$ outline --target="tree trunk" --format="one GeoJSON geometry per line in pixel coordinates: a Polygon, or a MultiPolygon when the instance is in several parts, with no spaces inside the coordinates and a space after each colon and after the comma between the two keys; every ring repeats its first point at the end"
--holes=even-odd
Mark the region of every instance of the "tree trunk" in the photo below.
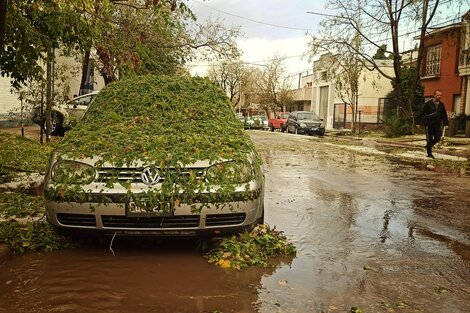
{"type": "Polygon", "coordinates": [[[84,54],[82,65],[82,73],[80,86],[79,91],[85,89],[85,85],[87,77],[89,64],[90,58],[90,48],[87,48],[84,54]]]}
{"type": "Polygon", "coordinates": [[[415,91],[418,85],[420,78],[421,68],[424,55],[424,36],[425,38],[428,23],[431,21],[439,4],[439,0],[436,0],[433,10],[428,19],[429,0],[424,0],[423,2],[422,21],[420,37],[419,46],[418,50],[417,63],[416,61],[417,66],[416,70],[412,79],[410,96],[408,100],[408,108],[411,114],[413,124],[412,131],[414,134],[414,129],[415,121],[413,111],[413,105],[415,101],[416,97],[415,91]]]}
{"type": "Polygon", "coordinates": [[[117,78],[114,73],[112,62],[112,57],[111,57],[109,52],[106,48],[102,47],[97,47],[97,53],[100,60],[103,65],[100,71],[105,83],[105,85],[107,85],[116,80],[117,80],[117,78]]]}
{"type": "Polygon", "coordinates": [[[46,142],[50,142],[51,125],[52,97],[52,82],[53,84],[52,75],[52,61],[54,57],[53,52],[53,48],[48,48],[47,55],[46,79],[46,110],[45,114],[46,118],[45,124],[46,122],[46,142]]]}
{"type": "Polygon", "coordinates": [[[0,50],[1,48],[0,52],[3,51],[5,34],[5,28],[7,9],[7,0],[0,0],[0,50]]]}

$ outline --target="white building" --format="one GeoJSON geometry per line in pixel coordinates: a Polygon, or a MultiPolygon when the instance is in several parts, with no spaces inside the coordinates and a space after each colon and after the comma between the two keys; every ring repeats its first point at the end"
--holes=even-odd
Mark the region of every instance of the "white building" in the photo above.
{"type": "MultiPolygon", "coordinates": [[[[314,62],[313,71],[314,72],[312,84],[312,111],[316,112],[325,122],[326,129],[335,129],[350,128],[352,119],[351,106],[342,99],[340,92],[336,87],[335,79],[336,75],[341,75],[341,70],[335,65],[333,56],[326,54],[321,56],[319,60],[314,62]]],[[[358,122],[370,124],[379,124],[386,96],[393,89],[390,80],[384,77],[377,71],[370,71],[364,68],[359,79],[358,106],[358,122]]],[[[381,70],[390,76],[394,75],[392,60],[376,60],[381,70]]]]}
{"type": "MultiPolygon", "coordinates": [[[[70,57],[57,56],[55,65],[56,71],[63,71],[66,78],[66,84],[70,85],[68,96],[70,99],[75,95],[80,95],[81,68],[81,64],[75,61],[75,59],[70,57]]],[[[11,113],[18,114],[21,109],[21,101],[19,100],[19,96],[11,87],[10,77],[0,77],[0,116],[4,117],[11,113]]],[[[104,87],[104,81],[95,67],[93,66],[93,62],[90,62],[87,78],[87,82],[91,88],[90,90],[99,90],[104,87]]],[[[60,90],[65,85],[60,79],[55,82],[55,89],[60,90]]]]}

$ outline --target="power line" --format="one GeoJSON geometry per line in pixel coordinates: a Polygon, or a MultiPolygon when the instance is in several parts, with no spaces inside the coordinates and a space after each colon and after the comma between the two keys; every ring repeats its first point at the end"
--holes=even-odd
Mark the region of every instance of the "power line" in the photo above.
{"type": "Polygon", "coordinates": [[[206,7],[212,10],[228,15],[236,17],[242,19],[252,22],[264,25],[280,28],[294,30],[302,31],[307,32],[312,31],[311,29],[299,28],[285,26],[259,21],[242,16],[235,14],[223,11],[212,7],[198,1],[193,0],[194,2],[206,7]]]}

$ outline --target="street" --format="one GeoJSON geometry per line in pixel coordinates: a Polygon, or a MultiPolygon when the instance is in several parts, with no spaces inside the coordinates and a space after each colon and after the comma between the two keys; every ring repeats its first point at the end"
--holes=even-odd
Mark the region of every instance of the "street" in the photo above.
{"type": "Polygon", "coordinates": [[[115,237],[111,251],[107,242],[72,250],[47,253],[34,253],[10,258],[0,266],[0,312],[259,312],[350,312],[353,306],[367,312],[470,312],[470,199],[468,195],[470,180],[466,175],[426,170],[425,166],[414,166],[383,155],[366,155],[326,143],[323,138],[264,131],[249,131],[250,135],[263,159],[266,182],[265,199],[265,223],[284,232],[297,248],[296,257],[274,259],[272,268],[252,268],[240,271],[222,269],[208,263],[194,241],[142,240],[115,237]]]}

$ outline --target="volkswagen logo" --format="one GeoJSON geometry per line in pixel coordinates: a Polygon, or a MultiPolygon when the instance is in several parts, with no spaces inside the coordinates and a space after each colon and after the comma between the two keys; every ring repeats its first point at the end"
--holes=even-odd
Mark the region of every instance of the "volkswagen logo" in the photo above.
{"type": "Polygon", "coordinates": [[[154,185],[158,183],[161,179],[159,171],[157,169],[149,167],[145,167],[147,168],[144,168],[142,173],[141,175],[141,181],[147,185],[154,185]]]}

